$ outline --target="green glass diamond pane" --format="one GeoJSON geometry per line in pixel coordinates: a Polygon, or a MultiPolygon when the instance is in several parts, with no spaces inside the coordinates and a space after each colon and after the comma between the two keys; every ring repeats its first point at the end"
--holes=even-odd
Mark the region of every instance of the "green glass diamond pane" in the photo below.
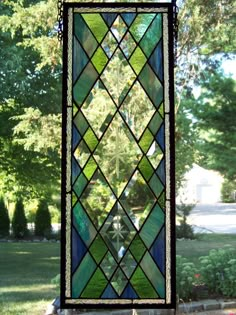
{"type": "Polygon", "coordinates": [[[75,193],[72,191],[72,207],[75,205],[78,199],[75,193]]]}
{"type": "Polygon", "coordinates": [[[163,192],[160,196],[158,200],[158,202],[163,210],[165,210],[165,203],[166,199],[165,192],[164,190],[163,192]]]}
{"type": "Polygon", "coordinates": [[[155,16],[155,14],[138,14],[131,26],[130,29],[130,31],[134,37],[137,42],[141,39],[144,34],[155,16]]]}
{"type": "Polygon", "coordinates": [[[142,149],[146,154],[153,140],[154,139],[152,134],[149,129],[146,129],[139,142],[139,144],[142,149]]]}
{"type": "Polygon", "coordinates": [[[78,298],[86,285],[89,279],[93,273],[96,268],[96,264],[88,252],[75,272],[72,277],[72,298],[78,298]]]}
{"type": "Polygon", "coordinates": [[[90,14],[82,14],[83,17],[89,27],[97,40],[100,43],[103,38],[105,35],[108,29],[102,17],[98,14],[88,13],[90,14]]]}
{"type": "Polygon", "coordinates": [[[165,280],[162,274],[153,260],[149,253],[150,252],[146,252],[141,262],[141,266],[143,270],[147,276],[150,281],[153,285],[156,290],[157,291],[160,298],[165,298],[165,280]]]}
{"type": "Polygon", "coordinates": [[[91,254],[97,263],[98,265],[105,254],[107,250],[107,247],[100,235],[98,235],[95,239],[91,246],[90,245],[90,249],[89,249],[91,254]]]}
{"type": "Polygon", "coordinates": [[[140,234],[141,237],[147,247],[149,248],[155,239],[157,235],[161,229],[164,223],[164,214],[162,210],[159,205],[156,205],[152,210],[147,220],[143,226],[141,231],[140,234]]]}
{"type": "Polygon", "coordinates": [[[98,74],[91,63],[88,63],[88,64],[75,84],[73,90],[73,95],[75,102],[79,105],[77,106],[81,106],[85,99],[90,89],[91,89],[95,82],[98,76],[98,74]]]}
{"type": "Polygon", "coordinates": [[[75,117],[74,119],[74,123],[76,126],[81,135],[83,135],[87,129],[88,128],[88,124],[85,119],[82,113],[81,112],[80,110],[75,117]]]}
{"type": "Polygon", "coordinates": [[[95,298],[99,298],[106,286],[107,286],[108,282],[100,268],[98,268],[91,278],[81,296],[83,298],[91,298],[91,297],[95,298]]]}
{"type": "Polygon", "coordinates": [[[164,117],[164,107],[163,103],[162,103],[159,108],[158,111],[160,114],[163,119],[164,117]]]}
{"type": "Polygon", "coordinates": [[[157,293],[154,289],[150,282],[140,267],[137,267],[137,268],[133,275],[132,276],[130,281],[133,287],[141,299],[142,298],[158,298],[158,294],[157,293]]]}
{"type": "Polygon", "coordinates": [[[102,48],[99,47],[96,51],[92,58],[92,62],[98,72],[101,73],[104,68],[106,64],[108,59],[102,48]]]}
{"type": "Polygon", "coordinates": [[[140,170],[145,179],[148,181],[152,175],[154,171],[151,165],[146,157],[144,156],[140,162],[138,166],[138,167],[140,170]]]}
{"type": "Polygon", "coordinates": [[[117,266],[117,264],[114,258],[111,254],[112,253],[108,252],[107,253],[101,263],[100,266],[103,271],[108,279],[110,279],[117,266]]]}
{"type": "Polygon", "coordinates": [[[77,203],[73,209],[73,224],[81,237],[86,245],[89,246],[95,237],[96,235],[96,231],[90,220],[88,216],[84,210],[82,206],[78,201],[77,203]]]}
{"type": "Polygon", "coordinates": [[[138,234],[137,234],[131,244],[129,249],[132,254],[135,258],[138,263],[146,250],[146,248],[143,242],[138,234]]]}
{"type": "Polygon", "coordinates": [[[80,196],[88,181],[84,175],[82,174],[80,174],[80,175],[75,182],[73,186],[73,189],[78,197],[80,197],[80,196]]]}
{"type": "Polygon", "coordinates": [[[140,47],[142,48],[148,58],[150,56],[153,50],[160,39],[162,35],[162,16],[161,14],[157,14],[157,15],[153,21],[149,28],[142,39],[140,43],[140,47]]]}
{"type": "Polygon", "coordinates": [[[160,180],[159,179],[154,173],[149,182],[149,184],[156,196],[158,198],[162,192],[164,187],[160,180]]]}
{"type": "Polygon", "coordinates": [[[85,134],[84,137],[84,139],[86,143],[92,152],[94,150],[98,143],[98,141],[94,133],[90,127],[85,134]]]}
{"type": "Polygon", "coordinates": [[[129,61],[131,65],[135,71],[137,75],[138,75],[143,67],[147,60],[141,49],[138,47],[137,47],[131,57],[129,61]]]}
{"type": "Polygon", "coordinates": [[[83,171],[86,176],[88,180],[90,180],[94,173],[97,168],[97,165],[93,158],[94,157],[91,157],[85,167],[83,171]]]}
{"type": "Polygon", "coordinates": [[[118,268],[111,280],[111,283],[113,287],[120,296],[125,287],[128,281],[124,274],[120,268],[118,268]]]}
{"type": "Polygon", "coordinates": [[[163,122],[163,119],[158,112],[156,112],[151,121],[149,125],[149,129],[152,131],[153,135],[157,135],[156,134],[159,128],[163,122]]]}
{"type": "Polygon", "coordinates": [[[98,45],[94,37],[91,32],[88,28],[86,24],[82,18],[80,14],[74,14],[74,31],[76,36],[79,40],[82,46],[90,57],[91,57],[97,46],[98,45]]]}
{"type": "Polygon", "coordinates": [[[151,68],[148,64],[146,64],[139,75],[139,79],[150,98],[155,106],[158,108],[160,104],[163,100],[163,87],[151,68]]]}

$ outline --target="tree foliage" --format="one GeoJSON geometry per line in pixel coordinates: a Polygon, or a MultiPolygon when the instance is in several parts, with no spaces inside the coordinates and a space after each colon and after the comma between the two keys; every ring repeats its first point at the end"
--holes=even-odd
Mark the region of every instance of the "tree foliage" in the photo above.
{"type": "MultiPolygon", "coordinates": [[[[0,157],[2,162],[0,168],[0,175],[1,187],[9,197],[11,192],[16,195],[22,195],[24,191],[24,198],[39,197],[43,196],[49,199],[53,192],[58,192],[60,187],[60,166],[61,100],[61,75],[62,51],[57,39],[57,0],[16,0],[6,0],[0,2],[0,44],[4,48],[0,56],[0,67],[1,71],[0,82],[1,86],[0,95],[0,123],[3,127],[0,131],[0,157]]],[[[186,170],[191,166],[198,156],[195,145],[198,134],[191,120],[191,112],[195,105],[193,101],[189,101],[189,92],[197,82],[202,69],[209,68],[213,56],[218,55],[233,54],[235,45],[233,15],[235,4],[232,0],[188,0],[184,1],[178,0],[180,10],[179,17],[178,66],[176,70],[176,166],[178,184],[186,170]]]]}
{"type": "Polygon", "coordinates": [[[196,118],[200,131],[200,140],[198,145],[199,149],[202,153],[203,157],[202,163],[207,167],[218,171],[225,176],[228,180],[236,180],[236,176],[235,172],[236,166],[236,128],[235,124],[236,106],[236,81],[229,77],[224,77],[221,72],[217,72],[210,73],[205,72],[201,83],[202,93],[196,101],[196,106],[193,112],[196,118]]]}
{"type": "Polygon", "coordinates": [[[51,218],[50,213],[48,209],[48,205],[46,201],[47,200],[41,200],[38,207],[35,218],[35,235],[38,236],[49,236],[51,232],[51,218]]]}
{"type": "Polygon", "coordinates": [[[9,217],[8,210],[5,205],[3,198],[0,198],[0,237],[8,236],[9,234],[10,225],[10,221],[9,217]]]}
{"type": "Polygon", "coordinates": [[[24,206],[22,200],[23,199],[18,199],[16,203],[14,214],[13,213],[12,226],[13,236],[16,238],[24,238],[27,234],[28,233],[27,226],[27,222],[25,214],[24,206]]]}

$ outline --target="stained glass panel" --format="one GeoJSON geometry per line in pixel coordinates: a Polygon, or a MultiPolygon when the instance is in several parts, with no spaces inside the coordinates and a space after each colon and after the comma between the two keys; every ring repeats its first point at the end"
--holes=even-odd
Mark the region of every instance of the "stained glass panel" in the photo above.
{"type": "Polygon", "coordinates": [[[174,280],[174,226],[173,123],[172,19],[173,11],[172,4],[108,4],[77,4],[69,2],[64,5],[64,26],[65,30],[64,51],[64,87],[65,105],[63,115],[63,165],[62,188],[63,217],[62,234],[62,305],[80,308],[111,305],[115,307],[119,304],[129,308],[149,306],[170,308],[174,306],[175,299],[174,280]]]}

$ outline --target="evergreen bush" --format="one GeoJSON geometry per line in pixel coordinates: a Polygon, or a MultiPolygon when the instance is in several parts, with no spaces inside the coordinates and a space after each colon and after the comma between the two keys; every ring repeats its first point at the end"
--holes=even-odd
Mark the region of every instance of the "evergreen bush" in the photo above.
{"type": "Polygon", "coordinates": [[[187,218],[190,214],[195,205],[193,204],[186,204],[182,203],[176,206],[176,212],[178,217],[179,215],[180,219],[180,225],[176,226],[176,238],[194,239],[195,238],[193,229],[191,225],[187,223],[187,218]]]}
{"type": "Polygon", "coordinates": [[[37,236],[50,237],[52,228],[51,227],[51,218],[47,203],[45,200],[41,200],[39,204],[38,208],[36,212],[35,221],[35,235],[37,236]]]}
{"type": "Polygon", "coordinates": [[[16,205],[12,221],[12,226],[13,236],[16,238],[24,238],[28,233],[27,224],[27,220],[25,214],[24,206],[21,198],[16,203],[16,205]]]}
{"type": "Polygon", "coordinates": [[[9,235],[10,224],[9,213],[8,215],[8,210],[5,205],[3,198],[0,198],[0,237],[4,237],[9,235]]]}

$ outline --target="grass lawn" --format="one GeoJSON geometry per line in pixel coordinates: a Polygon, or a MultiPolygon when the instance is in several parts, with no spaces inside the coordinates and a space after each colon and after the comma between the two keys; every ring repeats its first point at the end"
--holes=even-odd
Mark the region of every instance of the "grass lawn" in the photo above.
{"type": "Polygon", "coordinates": [[[211,249],[218,249],[223,248],[230,245],[231,247],[236,248],[236,234],[220,234],[215,233],[211,234],[200,234],[196,240],[178,240],[176,243],[176,254],[184,257],[193,262],[197,265],[198,263],[198,258],[201,256],[209,255],[208,254],[211,249]]]}
{"type": "Polygon", "coordinates": [[[0,313],[6,315],[43,315],[48,305],[59,293],[55,285],[51,285],[51,279],[59,273],[60,265],[60,244],[56,243],[20,243],[0,243],[0,313]]]}
{"type": "MultiPolygon", "coordinates": [[[[59,293],[57,288],[51,283],[51,279],[59,273],[60,255],[60,244],[56,243],[20,243],[0,243],[0,306],[1,314],[8,315],[40,315],[44,314],[46,307],[59,293]]],[[[177,254],[184,256],[198,265],[198,256],[208,255],[210,249],[215,249],[222,248],[227,245],[230,245],[236,249],[236,235],[224,234],[201,234],[197,240],[185,240],[177,241],[177,254]]]]}

